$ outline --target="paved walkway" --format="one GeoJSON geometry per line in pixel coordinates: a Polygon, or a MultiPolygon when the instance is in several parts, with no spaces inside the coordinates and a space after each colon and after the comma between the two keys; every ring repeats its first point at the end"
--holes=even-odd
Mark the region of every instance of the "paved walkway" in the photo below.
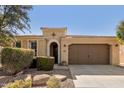
{"type": "Polygon", "coordinates": [[[69,67],[72,75],[75,87],[80,88],[78,87],[89,88],[115,88],[119,87],[120,88],[124,88],[124,68],[120,67],[118,67],[110,65],[70,65],[69,67]]]}

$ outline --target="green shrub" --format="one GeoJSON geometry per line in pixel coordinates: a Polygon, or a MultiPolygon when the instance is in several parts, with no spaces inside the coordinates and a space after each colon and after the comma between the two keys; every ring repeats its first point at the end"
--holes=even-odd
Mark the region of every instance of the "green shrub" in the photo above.
{"type": "Polygon", "coordinates": [[[61,83],[60,82],[55,76],[51,76],[47,82],[47,87],[50,88],[60,88],[61,87],[61,83]]]}
{"type": "Polygon", "coordinates": [[[27,81],[23,80],[17,80],[14,82],[9,83],[3,87],[6,88],[31,88],[32,86],[32,80],[25,80],[27,81]]]}
{"type": "Polygon", "coordinates": [[[1,65],[2,63],[3,70],[9,74],[15,74],[24,69],[30,66],[31,62],[32,62],[34,53],[33,51],[29,49],[15,48],[3,48],[1,55],[1,65]]]}
{"type": "Polygon", "coordinates": [[[34,57],[32,62],[30,66],[30,68],[36,68],[37,63],[37,59],[38,58],[34,57]]]}
{"type": "Polygon", "coordinates": [[[53,70],[54,64],[55,62],[54,57],[40,56],[41,57],[37,57],[37,70],[45,70],[46,71],[53,70]]]}

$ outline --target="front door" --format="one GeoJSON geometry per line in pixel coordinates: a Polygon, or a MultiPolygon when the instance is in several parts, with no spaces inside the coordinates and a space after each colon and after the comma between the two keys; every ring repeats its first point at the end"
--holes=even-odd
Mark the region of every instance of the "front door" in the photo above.
{"type": "Polygon", "coordinates": [[[51,42],[50,49],[50,56],[53,56],[55,59],[55,64],[59,63],[58,62],[58,47],[57,43],[53,42],[52,44],[51,42]]]}

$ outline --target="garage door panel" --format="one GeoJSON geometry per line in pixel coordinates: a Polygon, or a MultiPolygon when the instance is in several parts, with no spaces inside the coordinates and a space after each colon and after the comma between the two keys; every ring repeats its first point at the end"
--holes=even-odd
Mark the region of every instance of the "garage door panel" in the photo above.
{"type": "Polygon", "coordinates": [[[77,49],[75,45],[72,47],[71,45],[70,48],[69,53],[70,51],[69,55],[72,57],[69,57],[69,59],[71,63],[76,62],[77,56],[77,52],[78,54],[77,49]]]}
{"type": "Polygon", "coordinates": [[[100,44],[83,44],[78,45],[73,45],[69,46],[69,64],[109,64],[109,47],[108,45],[100,44]]]}
{"type": "Polygon", "coordinates": [[[109,62],[109,52],[108,54],[109,50],[108,52],[108,46],[106,45],[89,45],[89,52],[90,50],[89,55],[89,60],[91,61],[88,61],[92,64],[108,64],[109,62]]]}
{"type": "Polygon", "coordinates": [[[86,49],[89,47],[87,45],[81,46],[83,45],[78,45],[78,49],[77,47],[78,51],[77,56],[78,64],[80,64],[85,63],[83,64],[89,63],[88,56],[88,51],[90,50],[86,49]]]}

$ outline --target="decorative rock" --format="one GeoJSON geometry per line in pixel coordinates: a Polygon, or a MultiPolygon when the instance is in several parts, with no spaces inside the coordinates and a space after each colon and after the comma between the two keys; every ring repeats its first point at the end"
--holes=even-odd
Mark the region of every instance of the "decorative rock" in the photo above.
{"type": "Polygon", "coordinates": [[[57,79],[61,81],[65,81],[67,78],[67,76],[61,75],[57,74],[59,75],[54,75],[57,79]]]}
{"type": "Polygon", "coordinates": [[[45,74],[41,74],[43,75],[35,75],[33,78],[33,84],[34,86],[41,85],[46,85],[46,83],[48,80],[50,76],[51,75],[45,74]]]}
{"type": "Polygon", "coordinates": [[[26,78],[24,79],[27,80],[32,80],[32,78],[31,74],[28,74],[26,78]]]}

